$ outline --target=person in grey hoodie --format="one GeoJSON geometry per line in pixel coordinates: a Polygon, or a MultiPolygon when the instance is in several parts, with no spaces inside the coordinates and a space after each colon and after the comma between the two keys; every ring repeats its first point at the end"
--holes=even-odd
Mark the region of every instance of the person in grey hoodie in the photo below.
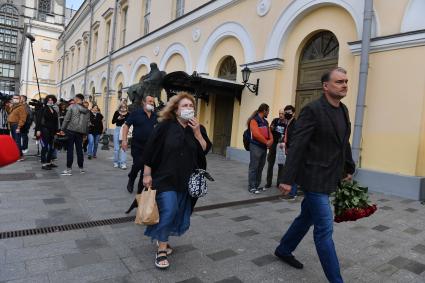
{"type": "Polygon", "coordinates": [[[75,103],[69,107],[62,124],[60,134],[62,135],[66,134],[67,138],[67,169],[62,172],[61,175],[66,176],[72,176],[72,167],[74,154],[73,153],[74,145],[75,145],[77,156],[77,163],[81,174],[85,173],[83,164],[84,162],[83,150],[82,146],[83,142],[83,135],[87,134],[89,125],[90,117],[88,109],[82,106],[85,97],[81,94],[77,94],[74,99],[75,103]]]}

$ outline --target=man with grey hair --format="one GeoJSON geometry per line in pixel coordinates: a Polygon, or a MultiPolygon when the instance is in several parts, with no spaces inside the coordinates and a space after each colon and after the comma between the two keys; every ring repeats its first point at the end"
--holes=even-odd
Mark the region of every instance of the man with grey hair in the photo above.
{"type": "Polygon", "coordinates": [[[291,266],[299,269],[303,268],[303,264],[296,259],[292,254],[308,231],[310,226],[314,226],[313,234],[316,248],[323,270],[329,282],[342,283],[343,281],[340,271],[340,266],[332,237],[333,231],[333,217],[329,199],[329,195],[337,189],[337,185],[342,179],[351,180],[356,167],[353,161],[349,141],[351,130],[347,107],[340,101],[347,95],[348,81],[346,71],[342,68],[334,68],[323,75],[321,80],[323,91],[322,97],[306,105],[302,110],[296,124],[292,142],[288,152],[285,169],[279,181],[279,188],[283,194],[288,194],[291,190],[292,184],[296,183],[301,186],[304,192],[304,198],[302,202],[300,215],[296,218],[282,238],[280,244],[275,251],[275,255],[291,266]]]}

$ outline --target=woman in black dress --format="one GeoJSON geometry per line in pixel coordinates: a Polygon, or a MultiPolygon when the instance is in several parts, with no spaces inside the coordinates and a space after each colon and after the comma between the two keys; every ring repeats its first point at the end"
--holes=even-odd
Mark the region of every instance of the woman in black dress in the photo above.
{"type": "Polygon", "coordinates": [[[188,184],[190,176],[196,169],[206,169],[206,155],[212,146],[205,129],[194,116],[195,112],[195,101],[192,95],[182,92],[170,99],[166,106],[160,113],[160,122],[156,127],[145,147],[143,183],[145,187],[151,187],[157,191],[156,201],[159,209],[160,219],[158,224],[146,227],[145,235],[158,242],[158,251],[156,255],[155,264],[159,269],[170,267],[166,256],[172,251],[168,244],[169,236],[180,236],[188,230],[190,225],[190,218],[196,199],[191,198],[188,192],[188,184]]]}

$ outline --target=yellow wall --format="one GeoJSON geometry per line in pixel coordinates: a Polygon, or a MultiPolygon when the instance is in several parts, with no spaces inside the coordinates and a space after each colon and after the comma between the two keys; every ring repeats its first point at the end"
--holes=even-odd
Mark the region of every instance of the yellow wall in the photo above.
{"type": "MultiPolygon", "coordinates": [[[[420,145],[423,116],[423,102],[425,91],[425,83],[423,77],[423,73],[414,71],[420,69],[425,61],[425,47],[404,49],[387,52],[374,53],[370,55],[370,63],[366,101],[365,123],[363,133],[362,167],[381,171],[411,175],[415,175],[416,171],[423,172],[423,164],[417,169],[418,149],[421,153],[420,145]]],[[[425,158],[422,154],[419,158],[422,164],[425,158]]]]}
{"type": "Polygon", "coordinates": [[[380,31],[379,36],[383,36],[387,35],[400,33],[400,29],[402,21],[404,16],[405,10],[408,4],[409,0],[374,0],[374,8],[379,21],[379,27],[380,31]]]}
{"type": "Polygon", "coordinates": [[[165,70],[168,74],[169,73],[177,71],[185,71],[186,69],[185,63],[183,57],[179,54],[173,54],[169,59],[166,65],[165,66],[165,70]]]}

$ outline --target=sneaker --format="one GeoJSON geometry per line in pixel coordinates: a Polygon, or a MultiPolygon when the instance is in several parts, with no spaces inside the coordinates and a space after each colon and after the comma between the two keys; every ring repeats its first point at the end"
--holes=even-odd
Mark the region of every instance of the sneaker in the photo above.
{"type": "Polygon", "coordinates": [[[90,161],[92,158],[92,156],[89,155],[88,158],[90,161]]]}
{"type": "Polygon", "coordinates": [[[257,190],[261,192],[262,191],[266,191],[267,190],[266,186],[264,187],[258,187],[257,190]]]}
{"type": "Polygon", "coordinates": [[[42,165],[42,169],[45,170],[52,170],[52,167],[49,166],[49,164],[44,164],[46,165],[42,165]]]}
{"type": "Polygon", "coordinates": [[[57,164],[51,163],[47,165],[52,168],[56,168],[59,166],[55,165],[57,164]]]}
{"type": "Polygon", "coordinates": [[[27,154],[28,153],[28,149],[24,149],[26,150],[22,150],[23,154],[27,154]]]}
{"type": "Polygon", "coordinates": [[[63,176],[72,176],[72,170],[71,169],[67,169],[65,170],[60,174],[63,176]]]}
{"type": "Polygon", "coordinates": [[[281,198],[287,200],[292,201],[296,200],[296,197],[294,196],[288,195],[286,195],[281,198]]]}
{"type": "Polygon", "coordinates": [[[270,188],[271,188],[271,184],[267,184],[263,187],[267,189],[270,188]]]}
{"type": "Polygon", "coordinates": [[[87,172],[83,169],[85,168],[80,168],[80,174],[84,174],[87,172]]]}
{"type": "Polygon", "coordinates": [[[127,167],[124,163],[123,166],[122,164],[120,168],[124,170],[128,169],[127,168],[127,167]]]}
{"type": "Polygon", "coordinates": [[[21,158],[17,160],[17,162],[21,162],[25,160],[22,156],[21,158]]]}
{"type": "Polygon", "coordinates": [[[260,191],[256,189],[250,189],[249,192],[253,194],[260,194],[260,191]]]}
{"type": "Polygon", "coordinates": [[[96,157],[98,156],[93,156],[94,159],[98,158],[96,157]]]}
{"type": "Polygon", "coordinates": [[[303,264],[296,259],[295,258],[293,255],[284,256],[279,254],[276,250],[275,252],[275,256],[282,260],[284,262],[293,267],[297,269],[301,269],[303,268],[303,264]]]}
{"type": "Polygon", "coordinates": [[[118,163],[114,163],[113,166],[113,168],[119,168],[119,164],[118,163]]]}

